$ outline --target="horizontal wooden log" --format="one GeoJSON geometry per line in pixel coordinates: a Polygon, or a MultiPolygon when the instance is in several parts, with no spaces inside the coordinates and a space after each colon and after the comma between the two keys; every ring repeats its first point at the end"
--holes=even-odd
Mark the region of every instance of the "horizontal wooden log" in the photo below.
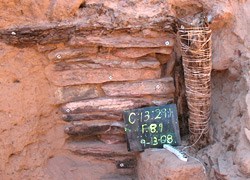
{"type": "Polygon", "coordinates": [[[55,99],[54,103],[56,104],[60,104],[74,101],[78,101],[81,100],[94,98],[102,96],[101,95],[101,93],[96,87],[88,85],[84,85],[80,86],[74,86],[60,87],[56,90],[55,95],[55,99]]]}
{"type": "MultiPolygon", "coordinates": [[[[69,118],[80,118],[81,114],[85,114],[85,118],[90,117],[96,115],[96,116],[100,115],[100,111],[104,116],[104,113],[109,113],[111,114],[106,117],[111,117],[112,114],[121,116],[121,113],[125,110],[137,108],[154,105],[160,105],[167,104],[173,102],[173,95],[170,95],[170,97],[154,97],[140,98],[136,98],[106,97],[79,101],[75,102],[71,102],[66,104],[61,107],[61,111],[66,115],[63,116],[69,115],[68,119],[69,118]],[[80,115],[77,117],[76,114],[80,115]]],[[[112,116],[116,118],[118,116],[112,116]]]]}
{"type": "Polygon", "coordinates": [[[99,120],[97,119],[104,120],[102,119],[111,120],[122,120],[122,114],[109,112],[95,112],[91,113],[92,112],[88,113],[74,114],[63,114],[62,117],[63,120],[68,122],[73,121],[91,120],[99,120]]]}
{"type": "Polygon", "coordinates": [[[103,157],[101,158],[109,157],[113,158],[118,157],[128,157],[126,156],[132,157],[130,156],[134,157],[135,155],[135,153],[127,151],[127,147],[126,143],[112,144],[108,145],[104,143],[97,140],[93,141],[95,140],[87,141],[88,140],[79,142],[76,141],[74,142],[67,143],[66,148],[67,149],[68,149],[72,152],[81,155],[88,156],[103,157]]]}
{"type": "Polygon", "coordinates": [[[111,112],[120,113],[124,110],[141,107],[144,106],[153,105],[152,100],[150,100],[143,98],[114,98],[104,97],[106,98],[101,98],[85,100],[80,101],[76,102],[71,102],[66,104],[61,107],[62,112],[66,114],[74,114],[92,112],[90,113],[97,112],[111,112]]]}
{"type": "MultiPolygon", "coordinates": [[[[90,108],[86,105],[86,109],[78,104],[79,108],[72,113],[71,109],[67,109],[66,106],[62,106],[61,110],[64,114],[62,115],[62,119],[65,121],[69,122],[74,121],[81,121],[100,120],[114,120],[118,121],[122,120],[122,110],[118,110],[115,108],[109,110],[105,109],[107,110],[99,109],[97,112],[98,105],[95,105],[91,110],[87,109],[90,108]]],[[[174,97],[172,94],[168,96],[170,97],[155,97],[147,98],[143,99],[144,103],[141,104],[144,104],[138,107],[144,106],[153,105],[162,105],[172,103],[174,102],[174,97]]],[[[89,102],[95,102],[95,98],[93,100],[85,102],[87,104],[89,102]]],[[[95,103],[100,104],[100,101],[95,103]]],[[[112,105],[116,106],[116,103],[112,105]]],[[[128,108],[124,108],[125,111],[128,108]]],[[[138,106],[134,106],[135,108],[138,106]]]]}
{"type": "Polygon", "coordinates": [[[156,58],[152,57],[146,57],[135,59],[127,59],[115,58],[108,56],[99,55],[95,56],[92,56],[75,58],[71,59],[65,60],[67,62],[59,62],[54,65],[56,70],[61,70],[59,71],[67,70],[85,68],[111,68],[109,67],[116,68],[125,68],[138,69],[147,68],[154,69],[159,68],[160,64],[158,60],[156,58]]]}
{"type": "Polygon", "coordinates": [[[158,8],[162,11],[158,11],[152,10],[156,13],[150,17],[144,14],[139,17],[141,18],[136,18],[130,14],[130,16],[125,18],[124,12],[120,12],[122,5],[118,8],[108,8],[99,4],[92,4],[87,7],[84,7],[83,11],[80,12],[74,20],[67,20],[59,22],[47,23],[42,23],[34,25],[27,25],[23,27],[14,27],[0,30],[0,41],[10,44],[18,46],[27,46],[39,44],[46,44],[66,42],[70,39],[69,38],[75,35],[104,34],[114,33],[114,31],[118,31],[123,30],[126,32],[131,32],[144,30],[142,34],[146,37],[153,37],[158,33],[154,30],[161,31],[165,31],[172,32],[176,31],[176,21],[174,17],[168,15],[168,8],[158,8]],[[97,29],[98,33],[95,33],[97,29]]]}
{"type": "Polygon", "coordinates": [[[58,86],[64,86],[75,85],[93,83],[101,83],[111,81],[121,81],[140,80],[151,79],[160,78],[161,73],[161,69],[127,69],[111,68],[99,69],[89,68],[69,69],[65,70],[67,71],[57,70],[58,66],[54,65],[56,64],[51,64],[45,68],[45,73],[48,79],[53,83],[58,86]]]}
{"type": "Polygon", "coordinates": [[[123,135],[125,134],[123,122],[109,121],[104,121],[98,120],[100,121],[91,121],[79,122],[75,122],[70,125],[66,126],[64,132],[69,135],[82,136],[89,136],[105,134],[114,135],[123,135]]]}
{"type": "MultiPolygon", "coordinates": [[[[113,44],[120,43],[119,41],[115,41],[114,43],[110,43],[111,40],[107,39],[102,41],[98,40],[98,36],[95,37],[91,35],[93,29],[99,29],[99,33],[106,31],[110,33],[112,29],[122,29],[123,27],[115,28],[117,27],[107,27],[104,25],[94,25],[87,23],[74,21],[70,22],[61,22],[42,24],[14,28],[2,29],[0,31],[0,41],[9,44],[17,46],[29,46],[39,44],[53,44],[57,43],[66,42],[74,35],[81,35],[84,30],[84,34],[90,35],[87,42],[83,44],[83,38],[76,41],[72,39],[71,45],[78,46],[82,46],[88,44],[96,44],[105,45],[105,43],[107,48],[113,44]],[[77,43],[80,41],[81,39],[81,43],[77,43]],[[75,43],[72,42],[75,41],[75,43]]],[[[140,47],[147,45],[146,47],[160,47],[156,44],[162,44],[160,43],[154,43],[146,42],[145,41],[143,45],[141,40],[137,40],[137,42],[140,42],[140,47]]],[[[138,47],[134,45],[128,45],[132,40],[128,40],[120,47],[127,47],[132,46],[138,47]]],[[[170,30],[170,34],[172,32],[171,28],[166,27],[166,30],[170,30]]],[[[123,28],[129,32],[132,28],[123,28]]],[[[138,26],[137,29],[141,29],[138,26]]],[[[165,28],[162,30],[165,31],[165,28]]],[[[163,40],[160,41],[163,42],[163,40]]],[[[162,46],[164,45],[159,45],[162,46]]]]}
{"type": "Polygon", "coordinates": [[[4,42],[8,44],[19,46],[27,46],[39,44],[45,44],[67,42],[70,38],[70,37],[75,31],[76,23],[74,22],[68,23],[70,22],[63,22],[59,23],[58,22],[54,23],[49,23],[30,26],[19,27],[15,28],[3,29],[0,30],[0,41],[4,42]]]}
{"type": "Polygon", "coordinates": [[[175,90],[173,79],[172,77],[168,77],[166,78],[158,79],[141,81],[135,82],[112,83],[109,83],[102,86],[102,88],[107,96],[135,96],[137,97],[147,95],[161,95],[174,94],[175,90]]]}
{"type": "Polygon", "coordinates": [[[82,36],[78,37],[76,36],[71,38],[70,42],[69,40],[69,45],[74,46],[86,46],[97,45],[107,47],[127,48],[136,47],[144,48],[147,47],[153,48],[162,47],[166,47],[166,46],[165,42],[168,41],[168,47],[173,47],[174,43],[175,40],[171,37],[167,36],[167,33],[165,36],[153,38],[141,37],[133,36],[129,34],[120,34],[114,35],[116,34],[109,34],[111,35],[98,36],[90,35],[83,37],[82,36]]]}
{"type": "Polygon", "coordinates": [[[85,57],[91,54],[96,54],[98,52],[98,48],[95,46],[91,47],[84,47],[77,49],[68,48],[62,49],[58,49],[53,51],[48,54],[48,58],[53,61],[64,60],[64,59],[68,59],[80,57],[85,57]]]}

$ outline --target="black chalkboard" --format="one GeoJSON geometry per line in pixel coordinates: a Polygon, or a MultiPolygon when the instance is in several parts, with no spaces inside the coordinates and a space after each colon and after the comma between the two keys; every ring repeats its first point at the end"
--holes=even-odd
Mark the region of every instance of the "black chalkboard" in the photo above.
{"type": "Polygon", "coordinates": [[[170,144],[174,146],[181,144],[177,112],[175,104],[168,104],[166,105],[156,106],[137,109],[123,111],[123,116],[125,123],[125,129],[127,137],[128,151],[142,151],[148,148],[163,148],[163,144],[170,144]]]}

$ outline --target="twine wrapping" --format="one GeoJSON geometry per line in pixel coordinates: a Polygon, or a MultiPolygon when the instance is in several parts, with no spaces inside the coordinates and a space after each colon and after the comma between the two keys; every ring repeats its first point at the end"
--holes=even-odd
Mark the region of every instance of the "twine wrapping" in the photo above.
{"type": "Polygon", "coordinates": [[[187,101],[189,110],[189,129],[190,133],[195,134],[204,134],[208,132],[208,123],[210,119],[211,105],[211,72],[212,68],[211,53],[211,30],[207,27],[193,27],[185,28],[182,26],[178,30],[177,35],[179,39],[181,46],[181,51],[183,59],[184,77],[185,81],[187,101]]]}

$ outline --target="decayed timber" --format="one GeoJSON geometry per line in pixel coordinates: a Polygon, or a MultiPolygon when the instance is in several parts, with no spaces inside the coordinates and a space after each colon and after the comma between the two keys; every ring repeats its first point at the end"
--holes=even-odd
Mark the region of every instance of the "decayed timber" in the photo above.
{"type": "Polygon", "coordinates": [[[86,68],[68,69],[65,71],[60,70],[62,69],[58,69],[58,66],[54,64],[50,64],[52,65],[47,66],[45,70],[45,73],[47,77],[50,81],[56,85],[61,86],[75,85],[93,83],[100,83],[112,81],[119,81],[140,80],[151,79],[160,78],[161,73],[161,69],[133,69],[107,68],[103,69],[95,68],[86,68]]]}
{"type": "Polygon", "coordinates": [[[168,78],[149,80],[134,82],[133,82],[111,83],[103,85],[102,88],[107,96],[134,96],[153,95],[163,95],[167,96],[170,94],[174,94],[175,90],[173,79],[172,77],[168,77],[168,78]]]}
{"type": "Polygon", "coordinates": [[[101,121],[94,121],[76,122],[72,123],[74,124],[68,125],[65,129],[65,133],[69,135],[88,136],[98,135],[102,134],[117,135],[123,135],[125,134],[123,122],[109,121],[103,121],[99,120],[101,121]]]}

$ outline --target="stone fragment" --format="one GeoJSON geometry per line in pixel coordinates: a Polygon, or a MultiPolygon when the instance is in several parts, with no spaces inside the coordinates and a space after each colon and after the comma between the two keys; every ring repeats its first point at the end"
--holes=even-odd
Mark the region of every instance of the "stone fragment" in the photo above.
{"type": "Polygon", "coordinates": [[[163,64],[169,63],[169,62],[171,59],[171,55],[165,54],[156,54],[156,56],[155,56],[160,63],[163,64]]]}
{"type": "Polygon", "coordinates": [[[72,121],[89,120],[98,120],[98,119],[102,120],[106,119],[107,120],[122,120],[122,115],[118,113],[106,112],[92,112],[94,113],[88,112],[90,113],[73,114],[63,114],[62,117],[63,120],[68,122],[72,121]]]}
{"type": "Polygon", "coordinates": [[[124,143],[125,141],[125,135],[114,135],[110,134],[106,135],[107,134],[100,134],[102,135],[98,135],[98,139],[103,142],[107,144],[113,144],[124,143]]]}
{"type": "Polygon", "coordinates": [[[146,29],[142,30],[142,32],[145,38],[146,37],[152,37],[150,38],[158,37],[159,36],[159,32],[151,30],[152,29],[146,29]]]}
{"type": "Polygon", "coordinates": [[[72,46],[85,46],[98,45],[106,47],[128,48],[135,47],[145,48],[146,47],[150,48],[161,47],[165,47],[165,41],[168,39],[169,43],[168,47],[172,47],[174,44],[174,39],[171,37],[160,37],[150,38],[134,36],[127,34],[112,34],[110,35],[101,36],[89,35],[85,37],[81,37],[77,36],[72,38],[71,39],[69,43],[72,46]]]}
{"type": "Polygon", "coordinates": [[[165,47],[161,47],[159,48],[119,48],[115,50],[114,50],[113,54],[116,56],[123,58],[136,58],[144,56],[152,53],[167,54],[171,54],[173,50],[173,48],[165,47]]]}
{"type": "Polygon", "coordinates": [[[140,66],[141,64],[141,68],[158,68],[160,64],[159,61],[155,60],[157,59],[152,58],[150,59],[144,59],[136,61],[136,64],[137,62],[140,66]]]}
{"type": "Polygon", "coordinates": [[[136,167],[137,163],[136,158],[130,157],[120,160],[116,161],[116,167],[119,169],[134,168],[136,167]]]}
{"type": "Polygon", "coordinates": [[[174,58],[171,58],[166,65],[165,72],[165,76],[169,76],[174,73],[175,63],[176,63],[174,58]]]}
{"type": "Polygon", "coordinates": [[[63,60],[67,59],[80,57],[83,56],[83,57],[88,55],[91,54],[96,54],[98,52],[98,48],[93,46],[94,47],[83,47],[79,49],[74,49],[68,48],[62,49],[58,49],[49,53],[48,56],[49,59],[53,61],[63,60]]]}
{"type": "Polygon", "coordinates": [[[250,129],[249,131],[246,127],[245,130],[244,128],[245,134],[249,142],[250,142],[250,129]]]}
{"type": "Polygon", "coordinates": [[[71,102],[66,104],[61,107],[62,112],[66,114],[88,113],[89,112],[93,113],[94,112],[111,112],[120,113],[125,110],[129,109],[138,108],[144,106],[153,105],[152,100],[147,99],[143,98],[120,98],[104,97],[106,98],[101,98],[85,100],[75,102],[71,102]]]}
{"type": "Polygon", "coordinates": [[[50,44],[46,44],[48,45],[37,45],[37,48],[38,52],[45,53],[43,52],[51,51],[55,49],[56,49],[56,45],[50,44]]]}
{"type": "Polygon", "coordinates": [[[237,151],[236,155],[235,160],[238,166],[238,170],[245,175],[249,177],[250,175],[250,156],[249,145],[247,145],[247,147],[242,148],[238,148],[237,151]]]}
{"type": "Polygon", "coordinates": [[[221,154],[218,158],[218,166],[219,172],[216,173],[218,173],[222,176],[224,175],[227,179],[228,177],[229,176],[231,172],[229,171],[232,171],[232,167],[234,166],[233,158],[234,154],[232,151],[228,151],[228,152],[221,154]]]}
{"type": "Polygon", "coordinates": [[[121,135],[125,134],[124,128],[124,124],[121,122],[108,121],[104,121],[98,120],[100,121],[91,121],[79,122],[75,122],[72,124],[65,127],[65,131],[64,132],[69,135],[92,136],[95,135],[105,134],[114,135],[121,135]]]}
{"type": "Polygon", "coordinates": [[[128,69],[110,68],[100,69],[88,68],[70,69],[63,71],[57,70],[55,64],[50,64],[52,65],[47,66],[45,70],[45,73],[48,79],[53,83],[58,86],[64,86],[75,85],[91,83],[101,83],[111,81],[121,81],[140,80],[151,79],[160,78],[161,73],[161,69],[128,69]]]}
{"type": "Polygon", "coordinates": [[[175,155],[168,151],[167,150],[155,151],[148,149],[141,153],[140,153],[138,161],[138,177],[139,179],[148,180],[157,179],[182,180],[182,179],[189,180],[202,180],[206,179],[206,175],[203,168],[202,164],[192,158],[189,158],[187,162],[182,161],[178,159],[175,155]]]}
{"type": "Polygon", "coordinates": [[[153,99],[152,102],[154,105],[158,106],[166,104],[174,103],[174,97],[175,96],[171,95],[172,97],[161,98],[153,99]]]}
{"type": "Polygon", "coordinates": [[[224,180],[228,179],[227,175],[223,174],[222,174],[219,172],[218,171],[216,168],[213,168],[215,178],[220,180],[224,180]]]}
{"type": "Polygon", "coordinates": [[[172,77],[168,77],[166,78],[158,79],[141,81],[135,82],[112,83],[109,83],[102,86],[102,88],[107,96],[135,96],[154,95],[162,95],[173,94],[175,90],[173,79],[172,77]]]}
{"type": "Polygon", "coordinates": [[[88,85],[84,85],[80,86],[74,86],[60,87],[56,90],[55,95],[55,104],[59,104],[66,103],[68,102],[81,100],[95,98],[100,96],[100,92],[96,89],[98,88],[88,85]]]}

